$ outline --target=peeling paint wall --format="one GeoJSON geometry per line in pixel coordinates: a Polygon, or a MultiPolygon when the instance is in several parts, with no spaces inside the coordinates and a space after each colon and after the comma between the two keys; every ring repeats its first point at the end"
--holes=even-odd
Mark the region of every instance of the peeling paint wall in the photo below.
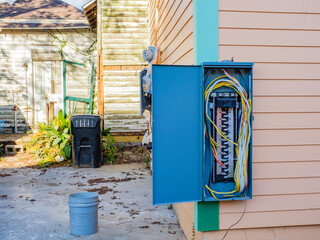
{"type": "Polygon", "coordinates": [[[148,26],[147,21],[148,11],[147,0],[139,0],[135,1],[125,0],[103,0],[101,9],[102,13],[102,47],[104,71],[104,94],[105,128],[111,127],[113,132],[128,132],[135,133],[143,131],[147,128],[146,120],[140,114],[139,80],[138,78],[141,68],[137,67],[142,63],[142,51],[147,48],[148,38],[148,26]]]}

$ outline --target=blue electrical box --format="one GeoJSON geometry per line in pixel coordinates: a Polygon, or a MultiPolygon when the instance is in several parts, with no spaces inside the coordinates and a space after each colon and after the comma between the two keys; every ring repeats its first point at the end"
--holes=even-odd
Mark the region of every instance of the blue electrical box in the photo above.
{"type": "Polygon", "coordinates": [[[252,199],[252,74],[253,63],[239,63],[227,62],[206,62],[200,66],[152,65],[152,122],[153,168],[153,204],[161,204],[196,201],[214,201],[252,199]]]}

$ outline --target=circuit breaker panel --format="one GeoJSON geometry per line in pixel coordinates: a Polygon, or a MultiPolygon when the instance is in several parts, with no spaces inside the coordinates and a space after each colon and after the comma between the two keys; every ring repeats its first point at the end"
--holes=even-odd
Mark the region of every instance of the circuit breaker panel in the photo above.
{"type": "Polygon", "coordinates": [[[218,201],[250,199],[252,195],[252,80],[253,63],[221,62],[208,62],[198,66],[176,66],[152,65],[152,106],[153,160],[153,194],[154,204],[196,201],[218,201]]]}
{"type": "MultiPolygon", "coordinates": [[[[237,111],[239,108],[238,96],[237,93],[221,92],[216,93],[212,93],[210,101],[210,110],[214,121],[217,127],[230,141],[235,142],[237,141],[237,111]]],[[[221,182],[228,181],[233,179],[235,163],[236,161],[235,146],[220,135],[217,130],[213,129],[212,134],[216,140],[217,144],[221,146],[217,150],[217,158],[220,159],[222,164],[216,162],[215,167],[215,173],[213,176],[213,181],[221,182]]]]}

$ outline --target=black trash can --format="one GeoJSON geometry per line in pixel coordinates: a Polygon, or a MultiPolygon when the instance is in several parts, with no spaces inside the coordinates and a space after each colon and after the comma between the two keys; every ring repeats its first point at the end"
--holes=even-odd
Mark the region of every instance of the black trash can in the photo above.
{"type": "Polygon", "coordinates": [[[73,167],[86,167],[97,168],[101,166],[102,157],[101,146],[101,119],[100,115],[74,115],[70,117],[71,125],[71,132],[73,136],[73,140],[72,142],[73,146],[72,151],[73,163],[73,167]]]}

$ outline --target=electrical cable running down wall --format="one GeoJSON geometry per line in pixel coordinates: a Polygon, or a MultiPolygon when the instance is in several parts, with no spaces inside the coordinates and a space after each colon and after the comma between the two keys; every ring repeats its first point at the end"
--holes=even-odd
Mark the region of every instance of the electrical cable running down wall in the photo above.
{"type": "Polygon", "coordinates": [[[206,85],[204,94],[205,100],[205,131],[206,137],[209,141],[210,145],[210,150],[213,156],[213,162],[210,175],[212,176],[208,184],[204,185],[215,199],[220,200],[232,197],[245,195],[245,190],[248,185],[248,163],[249,149],[251,134],[251,110],[252,112],[251,100],[248,94],[237,79],[222,68],[223,75],[217,77],[206,85]],[[210,188],[210,182],[213,183],[235,182],[234,189],[230,189],[226,191],[222,191],[214,188],[213,184],[210,188]]]}

